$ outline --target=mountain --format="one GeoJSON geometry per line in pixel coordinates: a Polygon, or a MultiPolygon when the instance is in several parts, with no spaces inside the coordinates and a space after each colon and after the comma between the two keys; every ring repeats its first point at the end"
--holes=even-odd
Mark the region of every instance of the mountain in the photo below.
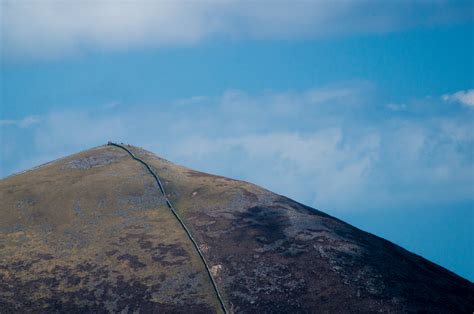
{"type": "Polygon", "coordinates": [[[358,229],[324,213],[249,183],[203,173],[176,165],[138,147],[106,145],[91,149],[0,180],[0,313],[85,312],[159,313],[172,312],[210,313],[223,311],[249,313],[308,313],[435,312],[472,313],[474,309],[474,284],[439,266],[388,241],[358,229]]]}

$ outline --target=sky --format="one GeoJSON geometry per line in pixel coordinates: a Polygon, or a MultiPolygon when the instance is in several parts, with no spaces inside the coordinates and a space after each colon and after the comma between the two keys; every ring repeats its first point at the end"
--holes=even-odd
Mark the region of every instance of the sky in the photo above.
{"type": "Polygon", "coordinates": [[[0,6],[0,178],[54,159],[106,143],[111,140],[140,146],[176,163],[203,171],[252,182],[340,218],[362,229],[386,238],[473,281],[474,277],[474,42],[474,5],[470,1],[274,1],[271,6],[266,1],[72,1],[2,0],[0,6]]]}

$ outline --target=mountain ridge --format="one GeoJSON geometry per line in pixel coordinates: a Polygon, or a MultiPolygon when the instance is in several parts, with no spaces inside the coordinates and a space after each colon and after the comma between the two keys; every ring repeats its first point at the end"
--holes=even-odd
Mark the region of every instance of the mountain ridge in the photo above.
{"type": "Polygon", "coordinates": [[[217,285],[222,290],[225,303],[230,312],[312,312],[316,310],[334,312],[400,312],[421,310],[443,312],[469,312],[473,307],[473,284],[448,270],[383,239],[351,226],[336,218],[246,182],[211,175],[181,167],[134,146],[129,148],[159,173],[168,194],[161,197],[149,174],[126,154],[108,146],[99,146],[0,181],[1,209],[5,219],[0,224],[0,256],[5,257],[0,264],[0,307],[13,310],[81,311],[86,310],[107,311],[127,310],[177,312],[187,308],[197,312],[220,312],[219,305],[204,274],[204,270],[191,246],[170,215],[166,215],[166,199],[170,200],[184,218],[209,264],[217,285]]]}

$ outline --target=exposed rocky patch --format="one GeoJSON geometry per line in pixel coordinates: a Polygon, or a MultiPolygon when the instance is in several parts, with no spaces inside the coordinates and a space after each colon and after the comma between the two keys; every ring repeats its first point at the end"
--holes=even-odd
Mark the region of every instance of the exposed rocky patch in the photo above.
{"type": "Polygon", "coordinates": [[[63,165],[62,169],[71,169],[86,170],[97,167],[102,167],[114,162],[116,162],[122,159],[127,158],[127,155],[123,153],[119,153],[115,151],[113,152],[104,150],[99,152],[95,154],[72,160],[63,165]]]}

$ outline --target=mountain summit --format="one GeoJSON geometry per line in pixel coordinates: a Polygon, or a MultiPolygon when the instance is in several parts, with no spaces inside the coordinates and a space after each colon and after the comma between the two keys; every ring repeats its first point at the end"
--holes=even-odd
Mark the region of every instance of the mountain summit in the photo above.
{"type": "Polygon", "coordinates": [[[375,312],[459,312],[472,313],[474,309],[474,284],[443,268],[388,241],[360,230],[324,213],[249,183],[195,171],[171,163],[137,147],[108,145],[91,149],[0,180],[0,313],[49,312],[157,312],[301,313],[328,312],[334,313],[375,312]]]}

